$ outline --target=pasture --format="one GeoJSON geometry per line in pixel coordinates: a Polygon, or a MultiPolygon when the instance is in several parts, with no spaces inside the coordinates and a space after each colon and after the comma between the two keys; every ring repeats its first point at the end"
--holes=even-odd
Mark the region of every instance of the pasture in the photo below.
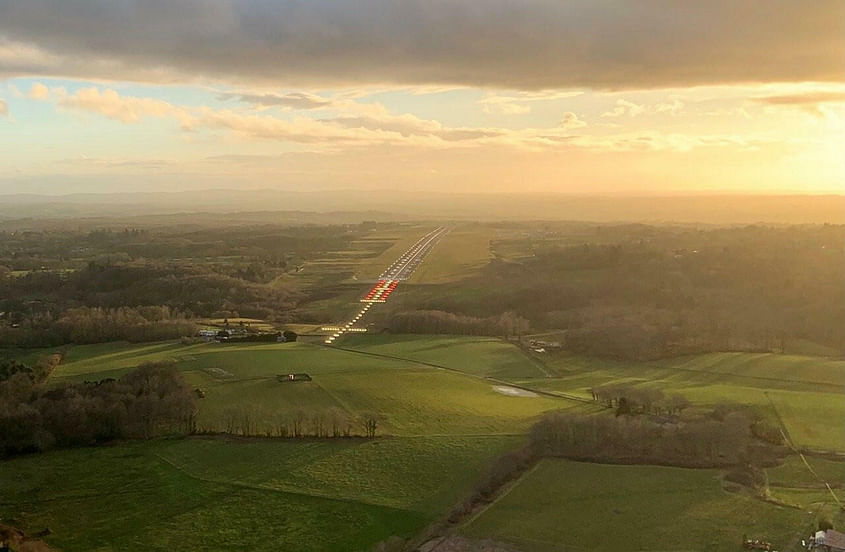
{"type": "Polygon", "coordinates": [[[391,535],[411,536],[466,491],[488,459],[517,444],[512,437],[411,438],[407,439],[311,441],[226,440],[214,439],[164,440],[107,447],[58,451],[6,461],[0,474],[0,516],[33,533],[48,526],[53,533],[47,541],[64,551],[219,550],[247,550],[364,551],[391,535]]]}
{"type": "Polygon", "coordinates": [[[592,387],[608,384],[623,384],[658,388],[666,393],[680,393],[696,405],[709,407],[720,402],[731,402],[753,405],[774,420],[781,420],[787,433],[796,446],[816,449],[845,451],[845,433],[842,422],[845,418],[845,361],[806,356],[750,353],[715,353],[651,362],[624,362],[560,355],[550,356],[546,363],[547,369],[556,377],[539,380],[521,380],[524,384],[546,390],[563,392],[588,398],[592,387]]]}
{"type": "Polygon", "coordinates": [[[739,549],[743,535],[770,540],[781,550],[790,550],[798,538],[808,533],[816,517],[804,511],[776,505],[723,490],[718,470],[696,470],[666,467],[605,465],[546,459],[542,461],[503,496],[461,529],[467,536],[492,538],[513,543],[526,552],[649,550],[682,550],[715,551],[739,549]]]}
{"type": "MultiPolygon", "coordinates": [[[[756,405],[761,411],[780,418],[793,441],[800,446],[845,450],[845,401],[837,380],[845,371],[845,362],[810,357],[725,353],[641,363],[626,363],[555,354],[530,355],[501,339],[463,336],[397,336],[368,334],[345,337],[336,349],[306,343],[235,344],[119,343],[70,347],[51,381],[90,381],[119,375],[144,362],[173,361],[192,386],[204,389],[206,397],[197,401],[200,429],[223,431],[235,420],[250,419],[251,434],[268,434],[283,419],[337,412],[354,421],[366,413],[378,415],[380,439],[285,439],[209,437],[126,443],[110,447],[56,451],[6,461],[0,474],[0,515],[33,532],[50,526],[49,542],[64,550],[142,550],[201,549],[365,551],[390,535],[413,536],[469,493],[490,460],[518,446],[530,425],[545,412],[564,408],[589,409],[589,405],[550,396],[511,396],[494,387],[507,380],[540,391],[560,392],[588,398],[590,387],[610,383],[655,386],[667,393],[681,393],[701,407],[727,401],[756,405]],[[312,382],[277,382],[276,374],[309,372],[312,382]]],[[[527,552],[570,550],[721,550],[734,548],[744,532],[786,546],[808,530],[818,512],[837,517],[831,496],[819,479],[842,486],[845,463],[809,458],[817,478],[795,456],[767,471],[769,496],[783,506],[723,490],[720,471],[588,464],[546,459],[459,530],[467,536],[509,541],[527,552]]]]}
{"type": "Polygon", "coordinates": [[[431,363],[478,376],[512,379],[525,379],[543,376],[542,364],[527,356],[517,347],[500,339],[487,337],[453,336],[394,336],[361,335],[353,336],[342,342],[342,346],[363,351],[431,363]]]}
{"type": "MultiPolygon", "coordinates": [[[[494,339],[432,338],[434,354],[428,356],[422,340],[398,340],[392,352],[405,355],[406,361],[304,343],[268,344],[207,344],[185,345],[166,343],[133,347],[119,344],[74,347],[53,375],[53,381],[77,381],[116,377],[142,362],[174,360],[191,385],[203,389],[207,396],[199,401],[198,425],[202,430],[223,431],[236,419],[240,422],[247,416],[255,432],[263,434],[273,429],[282,420],[300,412],[310,415],[335,410],[354,417],[371,411],[380,417],[379,433],[397,435],[462,434],[503,434],[522,432],[545,411],[572,407],[574,403],[547,397],[511,397],[496,391],[491,383],[477,377],[486,367],[493,376],[505,371],[515,375],[537,375],[537,367],[515,347],[494,339]],[[283,383],[276,381],[276,375],[305,371],[313,377],[313,382],[283,383]],[[441,370],[415,361],[442,362],[455,370],[441,370]]],[[[385,338],[350,338],[350,343],[368,344],[378,350],[385,338]]]]}

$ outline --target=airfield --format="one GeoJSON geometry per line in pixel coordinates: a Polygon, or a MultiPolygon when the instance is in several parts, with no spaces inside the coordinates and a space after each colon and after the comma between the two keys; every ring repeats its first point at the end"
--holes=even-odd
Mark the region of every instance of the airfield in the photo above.
{"type": "MultiPolygon", "coordinates": [[[[845,362],[820,356],[761,353],[717,353],[646,362],[617,362],[561,353],[536,353],[515,340],[473,336],[403,335],[344,331],[334,338],[315,327],[294,343],[113,343],[70,347],[52,381],[89,381],[118,376],[145,362],[173,361],[191,385],[204,390],[196,424],[206,435],[49,452],[9,460],[0,474],[0,515],[31,531],[50,527],[48,542],[65,551],[218,550],[366,551],[391,536],[413,538],[466,498],[494,459],[524,442],[527,430],[543,413],[559,410],[598,412],[602,407],[590,401],[589,388],[609,383],[626,383],[684,395],[698,409],[729,401],[751,404],[782,425],[793,447],[806,452],[808,465],[792,454],[783,465],[767,468],[768,499],[726,488],[721,471],[652,466],[610,466],[547,458],[509,485],[494,500],[450,529],[458,535],[504,541],[526,552],[594,550],[734,550],[745,533],[795,547],[821,511],[840,525],[845,519],[836,501],[845,500],[845,431],[845,362]],[[300,415],[307,419],[334,413],[353,419],[375,412],[380,419],[376,438],[277,438],[272,435],[281,420],[300,415]],[[308,372],[313,381],[291,384],[277,382],[277,374],[308,372]]],[[[449,283],[489,260],[493,229],[456,227],[447,232],[433,225],[400,235],[389,249],[393,261],[361,268],[355,290],[333,305],[337,327],[361,327],[360,308],[369,317],[386,305],[361,301],[380,280],[401,281],[388,296],[395,302],[405,288],[449,283]]]]}

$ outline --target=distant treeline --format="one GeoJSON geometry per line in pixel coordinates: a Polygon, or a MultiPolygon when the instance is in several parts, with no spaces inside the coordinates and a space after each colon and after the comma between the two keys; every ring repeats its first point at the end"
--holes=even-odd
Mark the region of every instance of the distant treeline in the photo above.
{"type": "Polygon", "coordinates": [[[458,315],[438,310],[404,311],[393,315],[388,322],[388,329],[395,333],[449,334],[462,335],[518,335],[528,330],[528,321],[512,312],[507,312],[499,315],[482,318],[458,315]]]}
{"type": "Polygon", "coordinates": [[[48,450],[54,448],[90,445],[120,439],[146,439],[165,434],[188,433],[194,430],[196,413],[195,396],[175,367],[167,364],[149,364],[141,366],[119,378],[92,383],[61,383],[48,386],[38,382],[25,370],[19,370],[0,382],[0,455],[7,455],[48,450]]]}
{"type": "MultiPolygon", "coordinates": [[[[648,359],[718,350],[767,351],[825,351],[829,354],[845,354],[845,264],[842,260],[845,226],[829,225],[779,227],[756,226],[712,229],[635,225],[566,227],[555,233],[552,225],[525,225],[536,235],[492,247],[522,252],[527,258],[496,258],[475,278],[440,287],[436,296],[423,290],[404,300],[405,308],[446,311],[442,319],[490,320],[507,311],[528,322],[534,332],[558,330],[562,347],[574,353],[623,359],[648,359]],[[569,232],[585,242],[572,246],[569,232]]],[[[413,325],[403,321],[390,328],[414,330],[413,325]]],[[[478,330],[485,324],[466,324],[478,330]]],[[[489,327],[484,331],[505,332],[489,327]]]]}
{"type": "Polygon", "coordinates": [[[194,335],[197,331],[196,325],[183,313],[166,306],[148,306],[135,308],[123,307],[117,308],[81,307],[66,310],[55,320],[49,312],[35,315],[14,326],[0,326],[0,347],[50,347],[68,343],[84,344],[123,340],[133,342],[144,342],[171,339],[194,335]]]}
{"type": "MultiPolygon", "coordinates": [[[[120,230],[0,232],[0,346],[39,347],[69,342],[82,343],[120,339],[143,341],[173,338],[190,333],[189,320],[196,318],[250,317],[280,322],[293,322],[292,310],[315,291],[284,284],[279,277],[294,271],[306,260],[320,255],[325,251],[340,251],[347,248],[352,239],[369,231],[366,226],[307,226],[197,227],[187,224],[191,217],[186,215],[186,226],[151,229],[128,228],[120,230]],[[171,311],[169,315],[150,314],[149,308],[171,311]]],[[[325,277],[338,282],[350,275],[332,272],[325,277]]],[[[314,286],[323,287],[322,279],[314,286]]]]}

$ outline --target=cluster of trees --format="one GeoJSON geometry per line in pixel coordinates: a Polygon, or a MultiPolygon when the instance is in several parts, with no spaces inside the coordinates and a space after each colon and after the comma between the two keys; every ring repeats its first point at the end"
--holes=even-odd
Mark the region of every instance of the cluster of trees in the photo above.
{"type": "MultiPolygon", "coordinates": [[[[148,229],[128,228],[119,230],[97,229],[89,231],[57,230],[0,232],[0,346],[43,347],[69,342],[81,343],[117,339],[140,341],[166,339],[186,334],[190,329],[186,321],[196,317],[216,317],[221,313],[236,313],[245,317],[290,323],[295,306],[309,299],[308,292],[280,283],[279,276],[326,251],[344,250],[362,230],[356,226],[339,230],[337,226],[270,226],[224,227],[207,224],[203,227],[188,226],[148,229]],[[152,317],[142,310],[151,307],[171,310],[172,316],[152,317]],[[103,309],[97,312],[79,311],[83,308],[103,309]]],[[[348,275],[332,275],[338,282],[348,275]]]]}
{"type": "Polygon", "coordinates": [[[691,404],[684,396],[679,394],[665,395],[660,389],[622,384],[608,384],[589,389],[594,400],[602,402],[611,408],[616,408],[618,414],[629,414],[640,413],[644,414],[678,416],[691,404]]]}
{"type": "Polygon", "coordinates": [[[527,320],[510,311],[499,315],[482,318],[458,315],[438,310],[416,310],[394,314],[388,322],[388,329],[395,333],[449,334],[468,335],[512,336],[524,334],[529,328],[527,320]]]}
{"type": "Polygon", "coordinates": [[[556,413],[547,415],[531,428],[530,439],[532,448],[539,456],[559,456],[573,459],[613,463],[635,463],[700,467],[730,466],[771,460],[784,451],[770,426],[747,408],[736,406],[688,419],[668,422],[646,417],[595,415],[556,413]],[[778,441],[774,443],[762,440],[764,436],[778,441]]]}
{"type": "Polygon", "coordinates": [[[537,461],[539,457],[534,448],[528,445],[512,451],[508,452],[496,459],[483,474],[473,491],[467,498],[452,509],[446,520],[453,525],[458,523],[480,505],[491,502],[499,489],[509,482],[516,479],[537,461]]]}
{"type": "Polygon", "coordinates": [[[197,427],[196,432],[202,434],[221,434],[257,437],[300,438],[308,437],[315,438],[342,438],[362,436],[372,438],[376,436],[381,418],[377,413],[365,413],[355,416],[337,407],[327,409],[298,409],[282,416],[276,416],[274,422],[268,424],[266,420],[268,416],[246,409],[230,409],[223,412],[221,425],[197,427]]]}
{"type": "Polygon", "coordinates": [[[196,410],[195,396],[179,372],[171,364],[146,364],[117,379],[109,379],[94,383],[66,383],[47,386],[34,380],[27,371],[19,371],[0,383],[0,455],[6,455],[47,450],[52,448],[90,445],[120,439],[135,438],[146,439],[165,434],[188,433],[194,430],[196,410]]]}
{"type": "Polygon", "coordinates": [[[35,383],[44,383],[56,367],[62,362],[64,353],[55,353],[39,357],[33,366],[30,366],[12,358],[8,358],[0,359],[0,382],[7,380],[16,374],[23,374],[27,376],[35,383]]]}
{"type": "Polygon", "coordinates": [[[247,317],[263,318],[280,309],[291,308],[298,294],[282,286],[251,282],[226,273],[215,265],[183,263],[145,262],[93,263],[74,271],[34,271],[24,275],[0,278],[0,308],[8,313],[9,322],[20,323],[25,319],[47,312],[55,316],[67,309],[82,306],[110,308],[162,305],[197,316],[210,316],[221,311],[236,311],[247,317]]]}
{"type": "Polygon", "coordinates": [[[642,360],[717,350],[845,353],[845,285],[845,265],[840,258],[845,237],[845,225],[707,228],[635,225],[562,225],[559,232],[552,223],[524,224],[527,237],[492,248],[509,254],[492,261],[478,277],[442,288],[436,296],[420,292],[411,304],[417,309],[437,309],[461,317],[489,318],[508,311],[529,322],[533,331],[562,330],[562,347],[574,353],[634,360],[642,360]],[[577,235],[582,244],[571,246],[571,235],[577,235]],[[522,258],[510,254],[515,250],[530,255],[522,258]]]}
{"type": "MultiPolygon", "coordinates": [[[[531,428],[528,443],[497,458],[483,474],[472,493],[463,501],[453,508],[447,518],[449,524],[456,525],[481,505],[491,502],[504,485],[518,478],[542,457],[562,457],[576,460],[609,463],[669,465],[687,467],[727,467],[725,478],[729,481],[759,490],[766,485],[761,466],[774,464],[787,453],[781,434],[754,411],[746,406],[725,403],[716,406],[711,412],[687,419],[668,422],[652,416],[617,415],[558,412],[547,414],[531,428]]],[[[618,392],[606,388],[599,391],[597,400],[613,401],[614,406],[625,402],[618,392]]]]}
{"type": "Polygon", "coordinates": [[[85,344],[121,340],[140,342],[174,339],[195,334],[198,328],[185,313],[167,306],[145,306],[136,308],[122,307],[116,308],[86,307],[72,308],[65,311],[55,319],[49,312],[25,319],[21,324],[0,326],[0,347],[47,347],[70,343],[85,344]]]}

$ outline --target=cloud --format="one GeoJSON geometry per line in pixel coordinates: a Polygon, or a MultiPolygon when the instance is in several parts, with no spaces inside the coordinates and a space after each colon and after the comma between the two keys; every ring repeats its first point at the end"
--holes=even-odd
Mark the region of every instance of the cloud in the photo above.
{"type": "Polygon", "coordinates": [[[612,110],[602,113],[601,117],[620,117],[626,115],[633,117],[644,113],[647,108],[643,105],[638,104],[622,99],[618,99],[615,106],[612,110]]]}
{"type": "Polygon", "coordinates": [[[682,112],[685,104],[681,100],[676,99],[671,102],[665,102],[659,103],[654,106],[654,111],[658,113],[668,113],[672,115],[676,115],[682,112]]]}
{"type": "Polygon", "coordinates": [[[486,113],[491,114],[514,115],[524,114],[530,112],[531,107],[514,98],[497,96],[491,96],[478,101],[482,106],[482,110],[486,113]]]}
{"type": "Polygon", "coordinates": [[[0,99],[0,116],[8,116],[9,111],[8,108],[8,104],[2,99],[0,99]]]}
{"type": "MultiPolygon", "coordinates": [[[[383,146],[414,148],[418,150],[445,150],[459,148],[500,148],[529,151],[571,150],[598,151],[665,151],[684,152],[699,148],[730,147],[736,150],[752,150],[771,143],[771,139],[738,135],[693,135],[660,133],[656,131],[635,133],[626,132],[603,135],[572,135],[571,130],[588,126],[574,112],[565,112],[558,126],[550,128],[527,128],[519,129],[445,126],[437,120],[424,119],[411,114],[394,114],[379,104],[348,102],[346,110],[333,117],[313,118],[302,116],[290,118],[252,110],[215,109],[205,106],[178,106],[162,100],[121,95],[116,90],[93,87],[79,90],[70,96],[59,88],[48,89],[48,93],[62,108],[96,113],[124,124],[138,124],[151,117],[178,122],[182,130],[194,132],[207,131],[229,133],[231,137],[252,140],[267,140],[307,147],[311,153],[348,151],[383,146]]],[[[87,158],[80,161],[92,165],[105,163],[87,158]]],[[[158,168],[163,164],[156,162],[154,167],[148,164],[147,168],[158,168]]]]}
{"type": "Polygon", "coordinates": [[[485,113],[492,114],[515,115],[528,113],[531,109],[529,103],[534,102],[550,101],[564,99],[578,96],[583,94],[583,91],[563,90],[540,90],[536,91],[513,91],[507,94],[499,93],[492,93],[487,95],[478,102],[485,113]]]}
{"type": "Polygon", "coordinates": [[[559,125],[563,128],[568,129],[572,129],[581,128],[587,126],[587,123],[579,119],[575,113],[571,112],[565,112],[559,125]]]}
{"type": "Polygon", "coordinates": [[[71,96],[60,95],[59,105],[65,108],[96,112],[109,118],[126,123],[137,123],[146,117],[161,118],[174,116],[180,119],[188,127],[191,119],[185,110],[176,107],[165,101],[147,98],[124,97],[114,90],[106,89],[102,91],[94,87],[79,90],[71,96]]]}
{"type": "Polygon", "coordinates": [[[796,2],[792,0],[711,0],[707,2],[596,0],[520,0],[387,0],[280,2],[265,0],[0,0],[0,75],[56,75],[89,78],[168,81],[203,80],[298,87],[333,85],[460,85],[532,90],[552,88],[646,88],[746,82],[842,81],[845,62],[845,4],[839,0],[796,2]]]}
{"type": "Polygon", "coordinates": [[[817,91],[813,92],[805,92],[793,94],[762,96],[753,98],[754,101],[763,104],[773,106],[792,107],[801,109],[814,115],[823,116],[825,113],[824,106],[831,104],[840,104],[845,103],[845,91],[817,91]]]}
{"type": "Polygon", "coordinates": [[[49,91],[48,87],[41,83],[37,82],[32,84],[28,97],[31,99],[39,100],[43,100],[47,99],[49,95],[49,91]]]}
{"type": "Polygon", "coordinates": [[[280,107],[286,109],[308,110],[331,107],[334,103],[331,99],[314,94],[302,92],[293,92],[282,95],[266,93],[265,94],[247,93],[224,93],[219,95],[222,100],[234,99],[258,107],[280,107]]]}
{"type": "Polygon", "coordinates": [[[56,163],[63,165],[69,165],[89,168],[112,169],[119,169],[160,170],[169,166],[174,165],[174,161],[158,159],[133,159],[119,158],[115,159],[109,158],[93,158],[85,156],[56,160],[56,163]]]}

